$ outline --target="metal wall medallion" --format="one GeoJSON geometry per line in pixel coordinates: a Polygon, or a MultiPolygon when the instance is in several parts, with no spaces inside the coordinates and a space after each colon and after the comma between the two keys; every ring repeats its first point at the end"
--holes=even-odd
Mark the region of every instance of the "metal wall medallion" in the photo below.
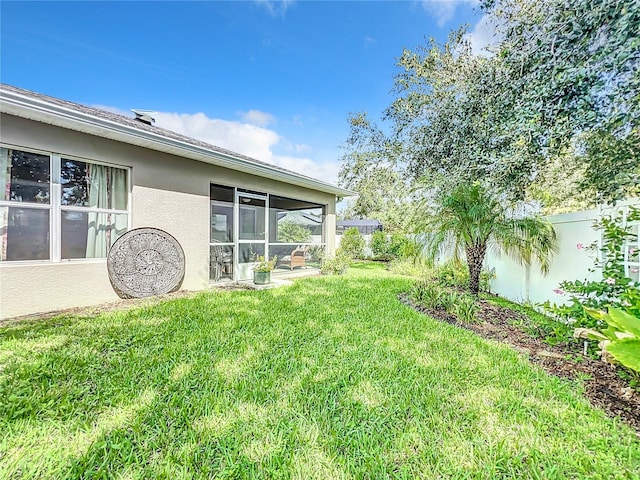
{"type": "Polygon", "coordinates": [[[154,228],[137,228],[127,232],[116,240],[110,250],[107,259],[108,274],[112,285],[117,294],[122,298],[140,298],[169,293],[178,290],[183,280],[185,271],[185,257],[182,247],[176,239],[165,231],[154,228]]]}

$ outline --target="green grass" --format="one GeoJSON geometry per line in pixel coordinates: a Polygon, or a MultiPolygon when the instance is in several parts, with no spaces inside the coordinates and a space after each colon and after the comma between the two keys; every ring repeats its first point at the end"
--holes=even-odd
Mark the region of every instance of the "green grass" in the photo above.
{"type": "Polygon", "coordinates": [[[387,273],[382,265],[356,264],[345,277],[302,278],[292,286],[266,291],[209,292],[152,306],[94,316],[66,316],[0,328],[0,478],[297,478],[301,479],[394,478],[514,478],[555,479],[640,477],[640,441],[630,429],[588,405],[579,387],[549,376],[504,345],[484,340],[467,331],[432,320],[398,303],[397,293],[408,290],[411,280],[387,273]]]}

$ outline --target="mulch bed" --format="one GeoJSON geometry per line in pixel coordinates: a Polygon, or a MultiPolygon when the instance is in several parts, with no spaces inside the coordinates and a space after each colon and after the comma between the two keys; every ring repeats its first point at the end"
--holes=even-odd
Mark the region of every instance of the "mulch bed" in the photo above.
{"type": "Polygon", "coordinates": [[[580,377],[584,385],[585,395],[593,405],[602,409],[611,417],[618,417],[633,428],[640,438],[640,394],[632,389],[627,381],[618,376],[615,367],[600,360],[595,360],[565,345],[550,346],[539,339],[532,337],[513,324],[525,318],[523,314],[506,308],[494,305],[484,300],[479,300],[477,317],[481,322],[472,324],[460,323],[452,316],[443,311],[426,309],[416,304],[406,294],[399,297],[401,302],[431,317],[474,332],[482,337],[506,343],[521,353],[526,354],[531,362],[544,368],[548,373],[563,378],[574,380],[580,377]]]}

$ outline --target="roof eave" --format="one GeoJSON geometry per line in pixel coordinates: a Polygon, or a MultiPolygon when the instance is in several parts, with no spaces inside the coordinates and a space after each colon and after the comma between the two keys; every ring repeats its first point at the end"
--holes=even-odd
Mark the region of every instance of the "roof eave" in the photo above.
{"type": "Polygon", "coordinates": [[[301,177],[292,172],[291,173],[254,163],[246,159],[214,151],[174,139],[102,118],[10,91],[0,90],[0,112],[16,116],[133,145],[183,157],[206,163],[263,177],[341,197],[355,196],[355,192],[318,180],[301,177]]]}

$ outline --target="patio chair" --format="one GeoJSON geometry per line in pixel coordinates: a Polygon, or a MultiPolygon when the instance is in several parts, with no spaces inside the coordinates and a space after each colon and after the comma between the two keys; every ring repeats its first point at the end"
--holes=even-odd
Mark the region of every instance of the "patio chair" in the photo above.
{"type": "Polygon", "coordinates": [[[219,281],[225,274],[230,275],[232,274],[232,257],[230,253],[225,251],[223,247],[218,245],[216,245],[211,248],[210,267],[210,279],[214,281],[219,281]]]}
{"type": "Polygon", "coordinates": [[[285,266],[292,270],[296,267],[305,267],[306,255],[309,249],[309,246],[302,247],[298,246],[288,255],[283,256],[282,258],[278,258],[277,263],[277,267],[285,266]]]}

